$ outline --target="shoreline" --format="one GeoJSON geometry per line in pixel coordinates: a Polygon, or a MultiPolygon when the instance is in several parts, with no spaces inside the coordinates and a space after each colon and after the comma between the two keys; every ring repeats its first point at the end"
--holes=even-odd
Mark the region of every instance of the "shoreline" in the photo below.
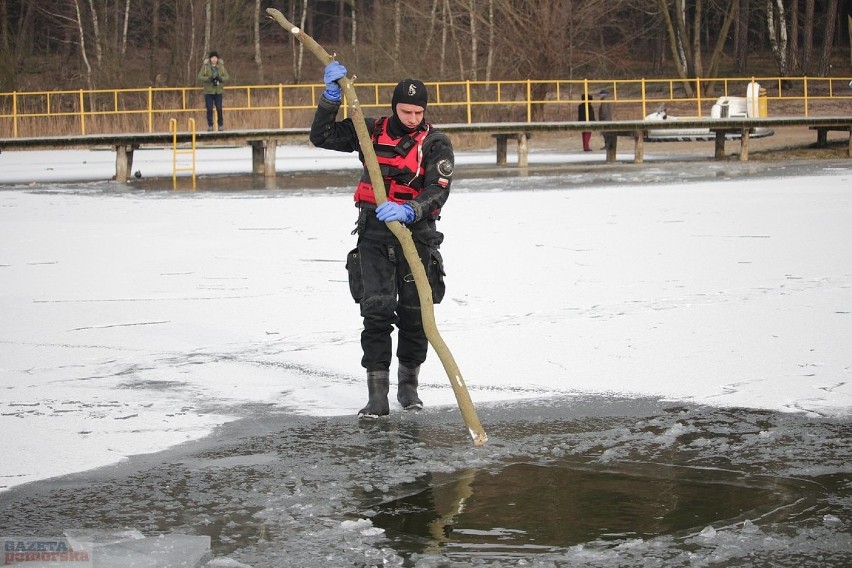
{"type": "MultiPolygon", "coordinates": [[[[497,166],[492,145],[471,144],[477,137],[455,137],[458,180],[485,177],[522,177],[563,173],[591,175],[596,183],[607,176],[594,176],[600,173],[629,172],[642,177],[643,172],[656,168],[666,169],[673,179],[690,174],[696,164],[712,171],[762,171],[779,164],[799,166],[811,163],[830,164],[836,161],[852,163],[847,155],[848,141],[838,133],[829,138],[827,147],[816,147],[816,133],[808,129],[786,128],[777,130],[775,135],[751,141],[748,162],[738,160],[738,142],[728,141],[726,159],[714,160],[713,141],[672,142],[645,142],[645,164],[633,164],[633,144],[622,143],[616,162],[606,162],[599,135],[593,136],[593,152],[583,152],[578,136],[545,133],[530,140],[529,164],[525,169],[516,167],[517,151],[509,145],[507,166],[497,166]]],[[[197,179],[207,180],[223,177],[248,177],[254,181],[238,183],[241,189],[292,189],[301,182],[310,188],[327,186],[329,181],[345,186],[352,185],[361,168],[356,155],[332,152],[315,148],[307,144],[280,146],[276,161],[277,176],[268,178],[251,174],[251,149],[247,146],[205,146],[198,149],[196,160],[197,179]]],[[[114,176],[115,156],[111,149],[18,150],[0,153],[0,189],[11,189],[46,183],[60,184],[110,182],[114,176]]],[[[131,172],[137,174],[122,185],[132,188],[144,187],[154,179],[154,187],[171,184],[173,159],[171,148],[144,147],[137,150],[131,172]]],[[[177,178],[179,184],[188,183],[192,176],[181,170],[177,178]]]]}

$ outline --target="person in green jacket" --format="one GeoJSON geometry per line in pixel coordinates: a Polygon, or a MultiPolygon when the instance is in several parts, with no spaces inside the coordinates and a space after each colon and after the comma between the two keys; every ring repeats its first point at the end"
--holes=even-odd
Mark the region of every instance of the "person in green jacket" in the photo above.
{"type": "Polygon", "coordinates": [[[223,101],[224,83],[229,80],[229,75],[225,67],[224,62],[216,51],[211,51],[202,66],[198,73],[197,78],[203,85],[204,90],[208,131],[213,131],[214,118],[213,111],[215,105],[217,113],[217,123],[219,132],[223,130],[223,101]]]}

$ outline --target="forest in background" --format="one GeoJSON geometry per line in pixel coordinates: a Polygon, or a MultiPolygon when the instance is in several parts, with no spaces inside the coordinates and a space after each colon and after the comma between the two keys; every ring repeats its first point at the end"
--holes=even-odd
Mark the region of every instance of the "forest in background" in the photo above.
{"type": "Polygon", "coordinates": [[[224,58],[235,85],[321,82],[321,66],[264,12],[268,7],[276,8],[333,52],[363,81],[394,82],[406,75],[429,81],[667,77],[694,78],[772,74],[779,76],[852,76],[852,0],[226,0],[0,0],[0,92],[191,85],[206,54],[215,49],[224,58]]]}

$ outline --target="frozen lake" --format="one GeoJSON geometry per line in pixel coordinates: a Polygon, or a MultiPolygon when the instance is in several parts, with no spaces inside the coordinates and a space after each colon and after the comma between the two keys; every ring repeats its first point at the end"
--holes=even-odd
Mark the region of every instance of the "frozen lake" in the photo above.
{"type": "MultiPolygon", "coordinates": [[[[68,166],[80,180],[23,182],[42,170],[30,152],[0,154],[0,389],[0,428],[13,451],[0,464],[0,537],[67,538],[91,549],[94,566],[126,566],[130,557],[157,566],[455,565],[725,565],[843,566],[851,563],[852,476],[850,434],[852,338],[852,168],[845,162],[756,164],[653,161],[645,165],[554,165],[565,156],[532,154],[530,170],[494,172],[492,153],[459,154],[460,172],[441,222],[448,294],[436,311],[438,326],[462,370],[490,440],[483,448],[472,448],[443,370],[433,353],[422,370],[424,412],[404,413],[394,405],[389,419],[360,424],[354,416],[366,398],[358,339],[361,321],[348,293],[343,258],[354,245],[351,158],[335,161],[303,149],[292,153],[306,167],[268,183],[248,178],[201,177],[198,191],[172,191],[169,181],[144,178],[127,185],[89,180],[92,156],[68,166]],[[9,174],[10,163],[28,174],[9,174]]],[[[140,161],[143,171],[163,176],[161,160],[140,161]]],[[[229,153],[209,160],[226,165],[229,153]]]]}

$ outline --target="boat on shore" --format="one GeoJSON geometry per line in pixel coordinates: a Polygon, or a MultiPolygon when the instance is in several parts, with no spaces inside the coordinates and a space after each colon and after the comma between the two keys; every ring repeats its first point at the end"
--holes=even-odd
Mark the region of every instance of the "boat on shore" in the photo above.
{"type": "MultiPolygon", "coordinates": [[[[757,83],[753,82],[748,85],[746,97],[723,96],[719,97],[711,109],[711,119],[758,117],[766,115],[765,96],[757,83]]],[[[648,129],[644,140],[651,142],[694,141],[708,141],[715,140],[715,133],[708,128],[658,129],[648,129]]],[[[668,114],[665,104],[662,104],[657,110],[645,117],[645,121],[675,121],[685,119],[668,114]]],[[[751,128],[748,138],[761,138],[774,135],[774,130],[763,127],[751,128]]],[[[741,139],[741,132],[730,132],[725,134],[727,139],[741,139]]]]}

